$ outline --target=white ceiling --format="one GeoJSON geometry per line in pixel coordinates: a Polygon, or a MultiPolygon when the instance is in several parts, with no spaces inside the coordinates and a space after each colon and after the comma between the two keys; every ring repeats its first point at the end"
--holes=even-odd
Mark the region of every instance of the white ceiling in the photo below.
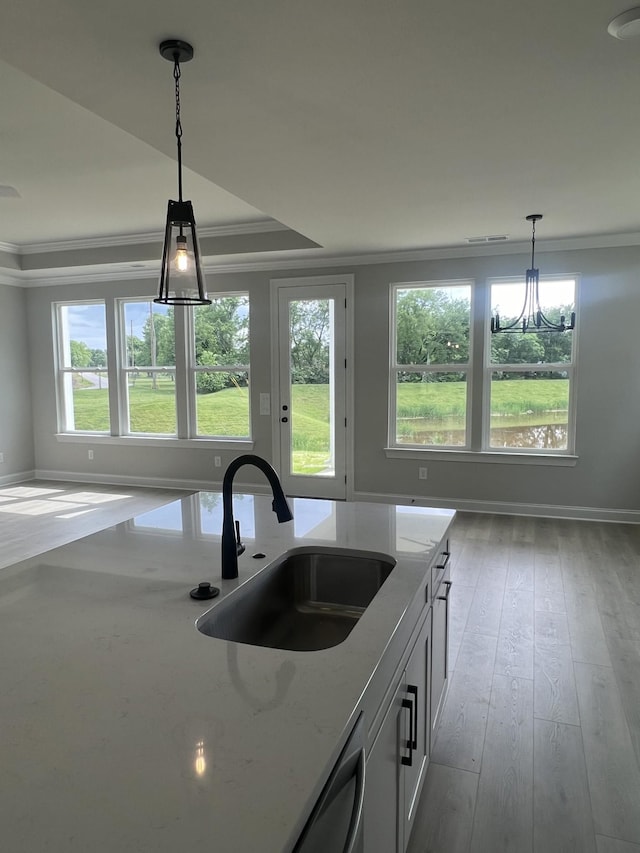
{"type": "Polygon", "coordinates": [[[469,236],[508,234],[512,240],[529,239],[528,212],[544,213],[537,235],[541,239],[640,232],[640,40],[621,42],[606,34],[609,20],[629,7],[624,0],[328,0],[180,0],[111,0],[101,3],[76,0],[3,0],[0,34],[0,184],[15,186],[22,198],[0,198],[0,241],[24,246],[45,241],[162,231],[167,198],[176,195],[176,179],[172,66],[158,55],[158,42],[172,36],[192,42],[196,58],[182,68],[182,109],[186,196],[192,198],[199,226],[278,220],[334,253],[461,246],[469,236]]]}

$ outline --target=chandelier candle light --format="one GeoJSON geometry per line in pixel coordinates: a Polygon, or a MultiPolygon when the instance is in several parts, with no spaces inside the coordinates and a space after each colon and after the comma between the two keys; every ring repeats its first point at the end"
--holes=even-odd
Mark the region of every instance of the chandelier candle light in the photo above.
{"type": "Polygon", "coordinates": [[[575,311],[570,314],[570,323],[566,324],[566,316],[561,314],[559,322],[555,323],[547,317],[541,309],[539,295],[539,271],[534,265],[535,243],[535,223],[543,218],[542,214],[532,214],[527,216],[526,220],[532,223],[532,241],[531,268],[526,271],[525,294],[523,306],[518,317],[506,326],[501,326],[500,317],[498,311],[491,319],[491,333],[540,332],[564,332],[574,329],[576,325],[575,311]]]}
{"type": "Polygon", "coordinates": [[[193,47],[186,42],[178,40],[162,41],[159,47],[161,56],[174,64],[176,116],[175,134],[177,145],[178,177],[178,201],[169,200],[168,204],[159,288],[159,295],[153,302],[171,305],[200,305],[211,304],[211,300],[207,298],[196,231],[195,218],[191,201],[183,199],[182,166],[182,129],[180,113],[180,63],[190,61],[193,57],[193,47]]]}

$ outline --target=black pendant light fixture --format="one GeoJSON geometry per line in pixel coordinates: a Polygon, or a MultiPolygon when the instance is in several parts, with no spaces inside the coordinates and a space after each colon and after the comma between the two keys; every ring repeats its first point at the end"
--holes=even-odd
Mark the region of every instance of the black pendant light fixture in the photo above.
{"type": "Polygon", "coordinates": [[[193,48],[189,43],[178,40],[167,40],[160,43],[159,50],[163,58],[174,63],[173,74],[175,85],[176,120],[175,131],[177,146],[178,178],[178,201],[169,200],[168,204],[158,297],[153,302],[171,305],[200,305],[211,304],[211,300],[207,298],[206,289],[196,231],[196,226],[192,203],[183,199],[182,168],[182,129],[180,113],[180,63],[190,61],[193,57],[193,48]]]}
{"type": "Polygon", "coordinates": [[[575,311],[571,313],[569,325],[567,324],[565,315],[561,315],[559,322],[555,323],[548,318],[541,309],[539,297],[539,270],[534,266],[535,246],[535,229],[536,223],[543,218],[542,214],[532,214],[527,216],[526,220],[532,223],[532,244],[531,268],[526,271],[525,293],[523,306],[518,317],[506,326],[502,326],[498,311],[491,319],[491,333],[544,332],[563,332],[574,329],[576,325],[575,311]]]}

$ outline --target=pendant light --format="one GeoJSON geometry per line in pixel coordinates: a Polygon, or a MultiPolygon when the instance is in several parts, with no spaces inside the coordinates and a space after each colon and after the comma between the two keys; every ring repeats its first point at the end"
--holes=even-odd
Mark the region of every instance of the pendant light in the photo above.
{"type": "Polygon", "coordinates": [[[548,318],[541,309],[539,297],[539,270],[534,267],[535,243],[535,229],[536,223],[543,218],[542,214],[532,214],[527,216],[526,220],[532,223],[532,241],[531,268],[526,271],[525,292],[523,306],[518,317],[506,326],[501,326],[500,317],[498,311],[491,319],[491,333],[522,332],[563,332],[574,329],[576,325],[575,311],[570,314],[570,323],[567,325],[565,315],[561,315],[559,323],[555,323],[548,318]]]}
{"type": "Polygon", "coordinates": [[[196,226],[192,203],[183,199],[182,168],[182,129],[180,113],[180,63],[190,61],[193,57],[193,47],[186,42],[178,40],[165,40],[158,46],[163,59],[173,62],[174,68],[176,115],[175,133],[177,145],[178,179],[178,201],[169,200],[168,204],[158,297],[153,302],[171,305],[199,305],[212,304],[207,297],[196,230],[196,226]]]}

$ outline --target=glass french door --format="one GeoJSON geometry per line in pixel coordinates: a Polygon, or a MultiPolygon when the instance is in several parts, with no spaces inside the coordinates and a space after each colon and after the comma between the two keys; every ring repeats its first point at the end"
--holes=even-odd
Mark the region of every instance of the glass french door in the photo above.
{"type": "Polygon", "coordinates": [[[285,492],[290,495],[341,499],[346,499],[346,440],[347,430],[346,407],[346,283],[284,287],[278,289],[279,412],[280,474],[285,492]]]}

